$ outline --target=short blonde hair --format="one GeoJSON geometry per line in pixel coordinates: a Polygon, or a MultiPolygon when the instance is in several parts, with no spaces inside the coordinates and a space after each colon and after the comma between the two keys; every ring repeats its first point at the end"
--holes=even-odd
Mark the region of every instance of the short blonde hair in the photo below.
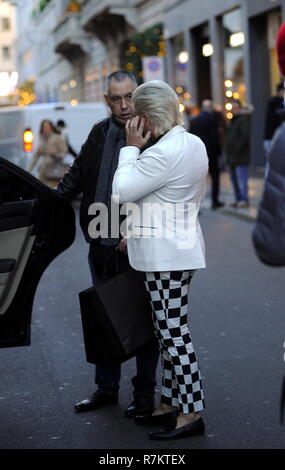
{"type": "Polygon", "coordinates": [[[134,109],[136,114],[146,114],[149,118],[156,131],[160,134],[163,134],[167,132],[176,125],[182,124],[182,117],[179,108],[179,102],[178,97],[172,88],[168,84],[163,81],[157,80],[147,82],[140,86],[134,91],[133,96],[134,109]]]}

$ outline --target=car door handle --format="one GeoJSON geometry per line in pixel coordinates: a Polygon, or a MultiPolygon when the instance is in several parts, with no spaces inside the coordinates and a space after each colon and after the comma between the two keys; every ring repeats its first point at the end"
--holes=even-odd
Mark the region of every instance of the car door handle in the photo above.
{"type": "Polygon", "coordinates": [[[2,274],[12,272],[15,266],[16,260],[14,259],[0,259],[0,274],[2,274]]]}
{"type": "Polygon", "coordinates": [[[0,204],[0,232],[28,226],[33,224],[38,205],[38,201],[36,200],[27,200],[19,201],[4,203],[0,204]]]}

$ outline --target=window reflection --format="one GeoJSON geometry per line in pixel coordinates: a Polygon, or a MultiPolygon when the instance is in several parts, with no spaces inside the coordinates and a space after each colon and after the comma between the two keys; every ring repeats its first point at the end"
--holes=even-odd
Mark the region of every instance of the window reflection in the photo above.
{"type": "Polygon", "coordinates": [[[224,66],[225,92],[226,98],[231,98],[240,99],[243,103],[246,99],[246,91],[244,71],[244,46],[245,38],[243,29],[241,8],[238,8],[224,15],[223,16],[222,21],[224,32],[224,66]]]}

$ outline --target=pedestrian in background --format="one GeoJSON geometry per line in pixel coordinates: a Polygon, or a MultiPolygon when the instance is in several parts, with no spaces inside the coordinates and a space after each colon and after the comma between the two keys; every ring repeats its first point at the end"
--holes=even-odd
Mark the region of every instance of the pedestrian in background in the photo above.
{"type": "MultiPolygon", "coordinates": [[[[88,259],[94,285],[104,279],[113,277],[126,270],[130,267],[126,254],[121,250],[118,254],[118,259],[112,255],[120,242],[116,239],[108,238],[93,240],[88,233],[88,227],[92,217],[88,215],[89,206],[95,202],[104,203],[108,208],[110,213],[113,176],[117,168],[120,149],[125,146],[125,123],[134,116],[132,97],[134,91],[137,86],[136,80],[133,74],[123,71],[118,71],[110,75],[107,79],[106,102],[111,111],[111,117],[103,120],[95,124],[73,165],[58,186],[58,192],[70,201],[74,200],[79,194],[83,192],[80,208],[80,222],[86,240],[90,246],[88,259]]],[[[145,415],[152,414],[154,407],[154,398],[156,382],[156,371],[159,355],[158,345],[155,338],[139,350],[136,357],[137,374],[132,380],[134,388],[134,398],[125,412],[125,417],[133,417],[138,413],[145,415]]],[[[90,396],[74,405],[77,412],[92,410],[117,402],[119,390],[121,373],[121,366],[107,364],[102,356],[98,345],[97,352],[97,360],[95,372],[95,383],[99,388],[90,396]]]]}
{"type": "Polygon", "coordinates": [[[67,170],[69,168],[65,166],[64,167],[63,162],[68,150],[65,138],[61,136],[53,124],[50,120],[45,119],[40,123],[39,139],[39,143],[28,168],[30,173],[41,156],[42,158],[38,172],[39,174],[39,179],[46,184],[52,187],[56,187],[59,181],[67,170]]]}
{"type": "MultiPolygon", "coordinates": [[[[199,367],[189,332],[187,320],[188,312],[188,290],[195,270],[205,268],[205,253],[203,236],[198,219],[199,207],[204,194],[208,171],[208,159],[205,146],[199,138],[187,132],[181,124],[178,97],[169,85],[161,81],[150,81],[137,88],[134,93],[134,106],[137,116],[126,124],[127,146],[121,150],[118,168],[114,176],[113,191],[121,203],[136,203],[142,215],[144,205],[153,205],[148,220],[156,221],[155,207],[166,204],[176,209],[178,205],[184,205],[183,222],[187,219],[188,211],[195,205],[193,241],[186,233],[187,246],[180,246],[181,236],[178,232],[171,237],[164,235],[158,237],[149,235],[149,224],[141,222],[139,231],[128,239],[128,254],[132,268],[144,272],[146,288],[149,294],[152,307],[155,332],[159,341],[162,359],[162,382],[161,403],[151,416],[137,416],[136,423],[148,425],[165,426],[166,430],[149,433],[151,439],[162,440],[190,436],[204,433],[204,424],[200,413],[204,408],[204,398],[199,367]],[[139,155],[150,133],[156,143],[139,155]]],[[[179,226],[179,211],[174,210],[165,227],[166,233],[169,227],[179,226]]]]}
{"type": "Polygon", "coordinates": [[[58,120],[57,124],[57,128],[61,135],[65,137],[67,146],[68,148],[68,154],[72,155],[75,159],[77,157],[77,153],[73,148],[70,143],[68,133],[66,126],[66,124],[64,120],[58,120]]]}
{"type": "Polygon", "coordinates": [[[227,165],[229,166],[230,171],[230,175],[234,193],[235,202],[231,205],[236,208],[245,208],[249,207],[248,178],[250,159],[250,146],[251,124],[251,108],[247,109],[243,109],[241,102],[238,100],[232,100],[232,111],[233,117],[230,122],[226,140],[225,151],[227,165]]]}
{"type": "Polygon", "coordinates": [[[285,113],[284,90],[284,83],[282,82],[276,86],[276,95],[270,98],[267,106],[265,122],[264,145],[266,160],[268,160],[268,156],[270,151],[273,137],[275,132],[285,119],[285,113]]]}
{"type": "Polygon", "coordinates": [[[209,100],[204,100],[202,103],[201,112],[199,115],[191,119],[190,124],[190,132],[195,135],[201,138],[206,147],[209,160],[209,171],[212,182],[212,192],[211,190],[212,206],[213,210],[224,206],[224,203],[219,200],[220,186],[220,160],[222,153],[220,116],[214,110],[212,102],[209,100]]]}

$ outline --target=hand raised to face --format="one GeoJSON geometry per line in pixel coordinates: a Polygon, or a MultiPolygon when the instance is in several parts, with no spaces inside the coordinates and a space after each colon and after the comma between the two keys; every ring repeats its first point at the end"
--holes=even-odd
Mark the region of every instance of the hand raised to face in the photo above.
{"type": "Polygon", "coordinates": [[[145,123],[143,118],[138,116],[137,116],[132,119],[127,121],[125,128],[126,130],[126,137],[127,145],[130,146],[135,146],[139,148],[140,149],[144,147],[147,143],[151,136],[151,131],[147,131],[147,132],[144,136],[145,130],[145,123]]]}

